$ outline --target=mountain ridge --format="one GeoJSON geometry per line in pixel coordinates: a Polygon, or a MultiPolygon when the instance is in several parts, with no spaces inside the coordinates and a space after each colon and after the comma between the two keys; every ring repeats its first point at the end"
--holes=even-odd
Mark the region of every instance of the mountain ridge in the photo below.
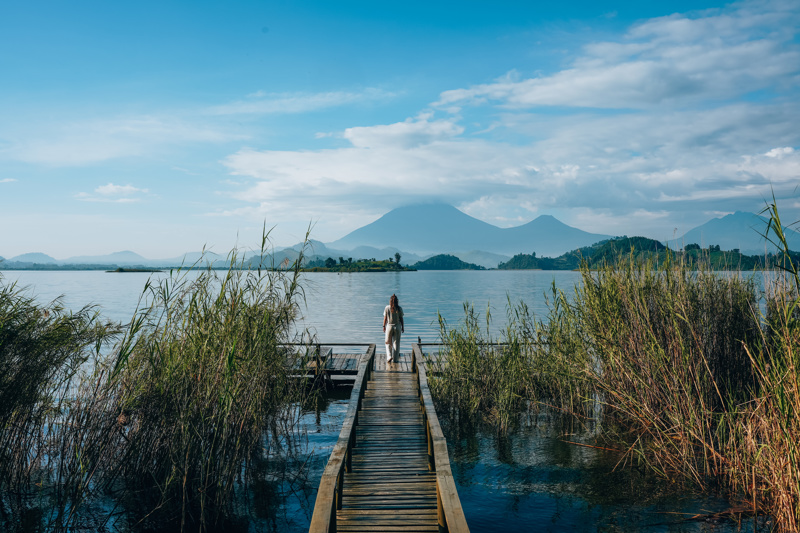
{"type": "Polygon", "coordinates": [[[586,246],[611,237],[610,235],[590,233],[567,225],[550,215],[542,215],[523,225],[510,228],[501,228],[467,215],[449,204],[419,204],[393,209],[375,221],[351,232],[338,240],[328,243],[328,247],[346,249],[361,246],[385,247],[389,246],[419,254],[450,254],[469,251],[479,251],[506,255],[526,251],[535,251],[541,255],[558,255],[577,247],[586,246]]]}
{"type": "MultiPolygon", "coordinates": [[[[400,252],[402,263],[408,265],[441,254],[453,255],[466,262],[492,268],[518,254],[536,253],[540,257],[552,257],[611,238],[605,235],[589,233],[567,225],[551,215],[542,215],[527,223],[511,228],[500,228],[470,216],[447,204],[420,204],[391,210],[375,221],[351,232],[339,239],[328,244],[313,239],[305,252],[309,260],[317,258],[389,258],[400,252]],[[357,244],[361,240],[371,241],[375,244],[357,244]],[[422,245],[415,244],[415,239],[420,236],[422,245]],[[389,239],[400,242],[385,244],[389,239]],[[431,249],[420,253],[419,248],[431,249]]],[[[774,250],[761,234],[767,229],[768,218],[752,213],[737,211],[708,221],[684,233],[681,237],[663,242],[676,251],[693,242],[705,248],[715,244],[725,250],[739,249],[744,254],[755,255],[774,250]]],[[[60,260],[41,252],[34,252],[3,259],[0,268],[15,269],[37,268],[118,266],[129,267],[168,268],[182,265],[191,266],[203,258],[202,263],[224,268],[229,262],[228,256],[209,252],[189,252],[173,258],[148,259],[132,251],[122,251],[109,254],[76,256],[60,260]]],[[[296,260],[302,243],[289,247],[276,247],[270,257],[275,265],[296,260]]],[[[791,250],[800,250],[800,233],[785,227],[791,250]]],[[[242,259],[253,258],[254,252],[243,252],[242,259]]]]}

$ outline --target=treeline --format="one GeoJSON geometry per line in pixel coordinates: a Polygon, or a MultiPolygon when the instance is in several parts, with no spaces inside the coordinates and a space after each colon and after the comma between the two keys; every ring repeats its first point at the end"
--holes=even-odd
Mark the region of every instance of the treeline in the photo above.
{"type": "Polygon", "coordinates": [[[771,254],[753,256],[742,254],[738,248],[728,251],[721,250],[719,245],[712,245],[704,249],[694,243],[686,245],[683,251],[671,250],[658,241],[644,237],[630,237],[626,236],[599,242],[591,246],[573,250],[555,258],[545,257],[537,257],[535,252],[531,254],[518,254],[508,261],[498,265],[498,269],[512,270],[517,269],[562,270],[576,270],[584,263],[591,269],[615,264],[621,259],[661,263],[671,260],[682,260],[690,268],[697,268],[701,265],[712,270],[749,270],[770,268],[789,258],[796,264],[800,264],[800,253],[792,252],[778,256],[771,254]]]}
{"type": "Polygon", "coordinates": [[[338,261],[330,256],[324,260],[320,258],[307,262],[303,270],[313,272],[374,272],[397,271],[408,271],[414,269],[400,264],[401,255],[395,252],[395,256],[384,260],[378,260],[374,258],[368,259],[358,259],[339,257],[338,261]]]}
{"type": "Polygon", "coordinates": [[[339,257],[338,261],[330,257],[324,260],[320,258],[310,261],[306,265],[305,270],[312,272],[375,272],[398,271],[435,270],[485,270],[485,267],[471,263],[465,262],[455,256],[447,254],[439,254],[409,266],[400,265],[401,254],[396,253],[394,258],[390,258],[386,260],[366,259],[354,260],[350,258],[339,257]]]}
{"type": "Polygon", "coordinates": [[[418,270],[485,270],[485,267],[471,263],[465,262],[455,256],[447,254],[440,254],[418,262],[413,267],[418,270]]]}

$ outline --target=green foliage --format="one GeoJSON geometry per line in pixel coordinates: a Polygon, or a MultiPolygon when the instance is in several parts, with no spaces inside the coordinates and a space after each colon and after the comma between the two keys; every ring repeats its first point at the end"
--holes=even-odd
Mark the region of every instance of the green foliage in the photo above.
{"type": "Polygon", "coordinates": [[[292,271],[240,271],[236,254],[231,256],[231,268],[221,275],[210,268],[193,277],[179,270],[158,284],[148,286],[146,304],[140,310],[123,338],[106,391],[113,399],[114,412],[127,421],[123,440],[116,449],[126,483],[135,489],[157,490],[157,505],[180,510],[178,514],[182,523],[191,518],[203,527],[227,514],[236,482],[254,458],[265,457],[268,447],[262,438],[292,418],[290,406],[300,399],[302,390],[290,376],[292,362],[281,345],[289,340],[290,325],[296,317],[301,255],[292,271]]]}
{"type": "Polygon", "coordinates": [[[71,494],[81,495],[81,479],[76,474],[76,451],[74,440],[65,434],[66,424],[75,420],[74,414],[80,403],[74,393],[103,346],[120,332],[115,325],[101,323],[93,307],[86,307],[76,312],[68,312],[59,300],[41,306],[14,284],[6,285],[0,276],[0,494],[17,494],[16,503],[8,502],[16,511],[24,506],[24,496],[38,482],[40,494],[52,499],[53,520],[57,524],[67,522],[69,511],[64,500],[71,494]]]}
{"type": "Polygon", "coordinates": [[[570,406],[577,411],[581,409],[582,399],[588,392],[585,381],[578,373],[585,365],[585,352],[574,349],[574,338],[568,334],[570,317],[563,306],[563,296],[553,287],[555,302],[549,325],[538,322],[524,303],[508,304],[508,325],[499,339],[493,339],[489,332],[491,316],[487,308],[484,330],[481,326],[481,319],[472,306],[464,305],[465,316],[463,322],[453,328],[439,315],[440,334],[445,347],[435,356],[429,357],[427,363],[434,371],[429,378],[432,393],[441,407],[449,410],[455,418],[484,420],[504,432],[514,425],[519,413],[528,409],[533,403],[541,401],[570,406]]]}
{"type": "MultiPolygon", "coordinates": [[[[295,360],[283,346],[289,340],[302,292],[299,282],[302,253],[290,270],[246,270],[234,251],[227,271],[179,269],[157,283],[147,283],[134,319],[122,331],[98,324],[90,308],[71,316],[56,305],[41,309],[10,287],[0,290],[0,420],[1,424],[0,490],[12,489],[19,497],[15,505],[0,491],[0,503],[16,517],[21,516],[35,494],[40,503],[42,527],[68,530],[79,524],[86,505],[110,491],[141,520],[137,527],[167,526],[172,530],[205,530],[224,521],[232,513],[236,488],[255,480],[257,465],[266,463],[275,449],[295,440],[296,405],[305,397],[305,384],[291,376],[295,360]],[[115,334],[121,335],[111,354],[102,355],[99,349],[115,334]]],[[[262,259],[265,254],[266,234],[262,246],[262,259]]]]}
{"type": "Polygon", "coordinates": [[[305,270],[311,272],[374,272],[397,271],[403,271],[416,270],[413,268],[405,267],[399,264],[399,261],[393,261],[391,258],[387,260],[378,261],[374,259],[360,259],[354,262],[352,258],[345,259],[340,256],[338,264],[333,258],[329,258],[324,261],[318,260],[308,262],[305,266],[305,270]]]}
{"type": "Polygon", "coordinates": [[[420,270],[485,270],[484,267],[470,263],[465,262],[454,256],[446,254],[439,254],[422,261],[417,262],[414,266],[415,269],[420,270]]]}
{"type": "MultiPolygon", "coordinates": [[[[765,257],[744,255],[737,250],[728,252],[720,250],[719,245],[711,245],[708,250],[701,250],[698,244],[688,244],[682,253],[670,250],[658,241],[643,237],[623,237],[599,242],[591,246],[577,249],[566,253],[556,258],[536,257],[536,254],[518,254],[508,261],[498,265],[498,269],[578,270],[584,262],[591,269],[602,268],[606,265],[630,260],[631,255],[638,262],[651,262],[656,265],[670,261],[684,261],[688,269],[695,270],[703,269],[720,270],[737,270],[748,271],[765,268],[773,265],[772,256],[765,257]]],[[[798,254],[793,254],[797,265],[798,254]]]]}

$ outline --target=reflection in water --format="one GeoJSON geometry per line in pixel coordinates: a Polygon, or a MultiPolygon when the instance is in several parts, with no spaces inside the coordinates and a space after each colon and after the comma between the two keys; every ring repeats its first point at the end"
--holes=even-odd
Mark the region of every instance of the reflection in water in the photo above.
{"type": "MultiPolygon", "coordinates": [[[[455,426],[443,412],[440,417],[447,441],[454,475],[470,529],[475,533],[493,531],[516,532],[547,531],[704,531],[727,532],[740,531],[739,525],[729,521],[707,520],[685,521],[691,516],[727,510],[731,506],[725,499],[711,495],[694,494],[686,487],[655,476],[644,468],[616,466],[622,454],[566,443],[570,441],[593,445],[595,432],[592,427],[583,427],[571,418],[542,412],[524,421],[506,436],[496,434],[493,429],[463,423],[455,426]]],[[[744,522],[741,530],[753,531],[753,522],[744,522]]]]}

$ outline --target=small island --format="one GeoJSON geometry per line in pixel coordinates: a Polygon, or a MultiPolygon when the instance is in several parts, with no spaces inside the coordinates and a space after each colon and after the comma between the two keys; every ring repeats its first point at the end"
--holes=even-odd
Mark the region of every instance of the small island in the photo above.
{"type": "Polygon", "coordinates": [[[486,270],[485,267],[471,263],[465,262],[455,256],[447,254],[440,254],[418,262],[413,267],[418,270],[486,270]]]}
{"type": "Polygon", "coordinates": [[[400,271],[413,271],[417,269],[400,264],[401,254],[395,252],[395,256],[391,257],[386,260],[378,260],[374,258],[353,260],[353,258],[338,257],[338,261],[329,256],[326,260],[318,259],[308,262],[303,270],[307,272],[377,272],[400,271]]]}
{"type": "Polygon", "coordinates": [[[106,270],[106,273],[156,273],[163,271],[158,269],[142,268],[127,268],[119,267],[113,270],[106,270]]]}

